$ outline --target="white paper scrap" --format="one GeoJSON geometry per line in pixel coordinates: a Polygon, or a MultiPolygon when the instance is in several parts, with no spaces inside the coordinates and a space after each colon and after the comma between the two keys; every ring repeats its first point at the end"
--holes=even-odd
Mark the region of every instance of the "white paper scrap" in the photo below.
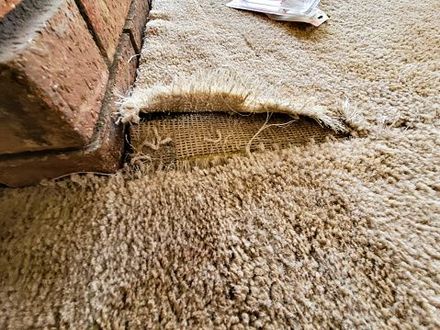
{"type": "Polygon", "coordinates": [[[329,18],[323,11],[319,9],[320,0],[233,0],[226,5],[231,8],[252,11],[267,14],[271,19],[282,21],[288,21],[303,22],[311,24],[317,27],[329,19],[329,18]]]}

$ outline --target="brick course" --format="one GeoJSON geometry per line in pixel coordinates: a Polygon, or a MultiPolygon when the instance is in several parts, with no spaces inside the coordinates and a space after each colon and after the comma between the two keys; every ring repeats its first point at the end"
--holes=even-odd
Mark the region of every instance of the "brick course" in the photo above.
{"type": "MultiPolygon", "coordinates": [[[[115,125],[114,114],[118,97],[126,93],[134,81],[138,62],[136,55],[141,47],[143,30],[148,12],[148,0],[124,1],[104,0],[87,2],[98,8],[105,2],[106,8],[120,8],[106,13],[99,13],[103,23],[110,17],[112,21],[100,30],[83,5],[87,0],[13,0],[22,3],[0,18],[0,183],[15,187],[38,183],[42,179],[48,179],[74,172],[113,172],[120,168],[124,142],[123,127],[115,125]],[[108,33],[113,27],[112,44],[102,52],[105,38],[102,33],[108,33]],[[12,26],[17,35],[11,35],[8,24],[12,26]],[[16,42],[30,40],[32,42],[16,42]]],[[[4,4],[0,1],[0,11],[4,4]]]]}
{"type": "Polygon", "coordinates": [[[123,29],[130,6],[132,0],[77,0],[78,5],[84,12],[90,24],[98,43],[108,62],[111,63],[115,54],[116,48],[118,44],[119,38],[123,29]]]}
{"type": "Polygon", "coordinates": [[[125,25],[124,30],[130,34],[137,53],[140,53],[144,34],[144,30],[147,22],[147,16],[139,13],[147,13],[150,9],[150,0],[133,0],[133,2],[125,25]]]}
{"type": "MultiPolygon", "coordinates": [[[[11,47],[5,39],[0,55],[0,133],[7,139],[0,139],[0,154],[77,147],[81,147],[90,142],[98,118],[100,105],[104,95],[108,77],[108,69],[73,0],[66,0],[48,8],[54,13],[50,16],[42,25],[27,31],[20,37],[15,30],[9,35],[11,47]]],[[[33,13],[19,13],[11,21],[32,19],[33,13]]]]}

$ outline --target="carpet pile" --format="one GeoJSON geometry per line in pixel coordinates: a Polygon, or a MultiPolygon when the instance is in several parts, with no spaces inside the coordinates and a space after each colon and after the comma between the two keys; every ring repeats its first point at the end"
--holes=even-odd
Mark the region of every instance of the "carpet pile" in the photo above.
{"type": "Polygon", "coordinates": [[[42,328],[138,329],[163,328],[277,329],[284,328],[440,328],[440,199],[439,40],[438,1],[323,1],[322,6],[332,19],[317,30],[300,25],[273,22],[260,15],[232,11],[223,7],[224,1],[156,1],[148,27],[139,78],[132,96],[123,101],[121,112],[125,121],[136,122],[140,112],[178,111],[186,103],[185,111],[225,111],[224,103],[214,102],[219,94],[225,95],[229,106],[235,97],[240,111],[271,111],[305,115],[315,119],[330,118],[329,123],[350,127],[351,139],[334,140],[232,158],[213,168],[147,173],[126,170],[109,177],[72,175],[69,179],[25,189],[0,189],[0,328],[5,329],[42,328]],[[206,94],[203,71],[211,82],[225,79],[225,72],[235,72],[231,77],[248,77],[235,96],[213,87],[206,94]],[[296,107],[298,100],[315,98],[314,105],[296,107]],[[269,94],[261,93],[267,83],[269,94]],[[226,71],[218,67],[231,64],[226,71]],[[206,99],[199,98],[202,88],[206,99]],[[355,134],[364,126],[364,134],[355,134]]]}

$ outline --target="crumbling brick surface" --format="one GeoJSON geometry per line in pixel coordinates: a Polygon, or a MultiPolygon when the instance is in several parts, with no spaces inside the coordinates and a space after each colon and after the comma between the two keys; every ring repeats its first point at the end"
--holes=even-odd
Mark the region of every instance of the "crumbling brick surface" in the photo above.
{"type": "Polygon", "coordinates": [[[98,43],[107,59],[109,63],[111,63],[115,54],[119,39],[123,29],[131,3],[131,0],[77,0],[78,5],[84,13],[92,28],[98,43]]]}
{"type": "Polygon", "coordinates": [[[39,5],[31,6],[36,1],[29,1],[29,5],[14,11],[14,17],[8,17],[9,21],[3,22],[0,26],[0,112],[0,154],[80,147],[90,143],[98,117],[108,78],[108,69],[76,5],[74,0],[40,0],[39,5]]]}

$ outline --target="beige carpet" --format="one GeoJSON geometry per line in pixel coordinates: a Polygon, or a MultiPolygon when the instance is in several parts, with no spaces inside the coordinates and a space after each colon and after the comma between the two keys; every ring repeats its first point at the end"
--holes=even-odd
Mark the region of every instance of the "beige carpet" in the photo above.
{"type": "Polygon", "coordinates": [[[330,21],[317,29],[307,25],[275,22],[263,15],[230,9],[223,6],[227,1],[200,0],[178,1],[155,0],[147,28],[147,41],[143,51],[137,86],[133,95],[123,103],[124,120],[136,122],[138,110],[146,112],[166,111],[248,111],[255,112],[278,111],[296,114],[305,114],[336,126],[325,114],[338,117],[348,104],[362,113],[370,123],[384,123],[407,127],[419,122],[430,123],[439,115],[440,55],[440,21],[436,16],[440,9],[440,1],[386,0],[373,1],[353,0],[323,0],[321,7],[331,17],[330,21]]]}
{"type": "Polygon", "coordinates": [[[440,88],[438,0],[417,5],[411,1],[322,1],[332,21],[315,31],[304,26],[274,23],[258,15],[238,12],[216,13],[224,1],[157,1],[150,25],[135,95],[122,106],[127,119],[135,121],[139,111],[174,111],[160,107],[166,104],[188,104],[184,111],[223,110],[223,104],[212,105],[219,94],[208,92],[204,103],[200,101],[200,86],[192,73],[213,68],[216,73],[204,75],[214,83],[227,72],[237,71],[239,77],[250,76],[235,95],[255,93],[236,104],[249,111],[278,110],[295,115],[304,110],[314,119],[331,118],[328,123],[347,123],[344,113],[359,113],[357,128],[368,125],[368,133],[357,137],[232,158],[227,164],[202,170],[160,172],[147,175],[130,171],[110,177],[78,177],[34,188],[0,190],[0,329],[47,328],[109,329],[254,328],[342,328],[346,329],[421,328],[440,328],[440,130],[438,92],[440,88]],[[265,84],[272,88],[269,94],[257,92],[265,84]],[[297,105],[310,97],[316,97],[315,105],[308,102],[297,105]],[[215,70],[232,62],[232,70],[215,70]],[[238,45],[237,30],[245,36],[238,45]],[[276,67],[266,68],[263,63],[276,63],[276,67]],[[163,79],[163,87],[153,87],[163,79]],[[347,97],[350,105],[340,105],[347,97]]]}

